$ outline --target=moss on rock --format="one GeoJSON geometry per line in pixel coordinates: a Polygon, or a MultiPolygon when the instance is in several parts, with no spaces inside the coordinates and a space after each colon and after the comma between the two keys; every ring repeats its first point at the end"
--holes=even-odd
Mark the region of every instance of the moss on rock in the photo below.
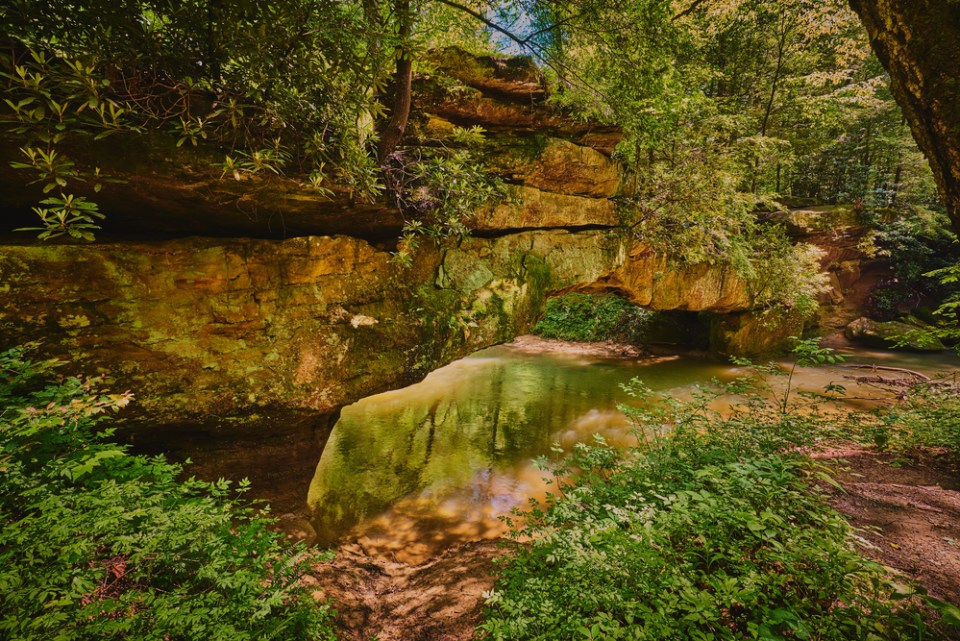
{"type": "Polygon", "coordinates": [[[845,328],[844,333],[849,340],[873,347],[925,352],[938,352],[946,349],[945,345],[936,337],[920,328],[916,324],[894,321],[881,322],[862,317],[852,322],[845,328]]]}

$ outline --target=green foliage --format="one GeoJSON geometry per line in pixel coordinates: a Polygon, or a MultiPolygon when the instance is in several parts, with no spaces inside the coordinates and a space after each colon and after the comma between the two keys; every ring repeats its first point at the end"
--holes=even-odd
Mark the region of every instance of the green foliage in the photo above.
{"type": "MultiPolygon", "coordinates": [[[[398,59],[414,59],[417,72],[431,68],[426,51],[454,43],[480,55],[504,43],[536,57],[546,76],[550,103],[574,116],[620,125],[625,135],[615,154],[637,180],[627,193],[636,231],[656,245],[670,245],[683,262],[732,260],[753,254],[739,239],[750,234],[755,208],[783,195],[856,202],[869,209],[903,203],[935,205],[930,174],[911,139],[857,20],[845,2],[710,0],[686,6],[655,0],[554,2],[542,0],[506,0],[495,3],[381,0],[295,0],[288,2],[140,2],[12,0],[0,8],[0,27],[5,44],[0,58],[6,93],[2,118],[25,153],[15,166],[32,173],[45,194],[56,188],[62,201],[83,186],[99,187],[96,166],[84,167],[73,157],[79,140],[117,133],[164,132],[180,146],[203,146],[222,155],[222,176],[240,179],[286,173],[325,196],[372,202],[384,195],[405,210],[409,223],[399,257],[406,261],[419,234],[435,237],[460,237],[466,211],[505,195],[459,139],[450,147],[400,146],[382,159],[375,156],[392,110],[404,109],[394,77],[398,59]]],[[[42,229],[68,228],[75,223],[47,216],[42,229]]],[[[86,223],[80,238],[88,238],[94,224],[86,223]]]]}
{"type": "Polygon", "coordinates": [[[100,229],[95,220],[103,218],[96,204],[69,192],[74,188],[85,185],[98,193],[106,181],[98,168],[80,168],[62,149],[71,138],[83,137],[100,139],[119,131],[137,129],[127,121],[126,109],[105,94],[110,83],[98,76],[95,67],[73,59],[66,59],[53,52],[31,50],[21,61],[10,55],[0,55],[0,77],[8,86],[3,100],[9,110],[0,119],[13,133],[26,142],[19,150],[23,160],[10,163],[13,168],[30,172],[34,178],[27,183],[40,185],[43,195],[57,190],[59,195],[46,198],[39,203],[53,207],[34,207],[42,226],[24,228],[18,231],[39,231],[41,240],[67,235],[75,239],[92,240],[94,229],[100,229]]]}
{"type": "Polygon", "coordinates": [[[733,175],[742,191],[761,196],[776,194],[885,207],[900,202],[929,205],[936,200],[932,177],[907,128],[888,86],[883,68],[872,53],[859,21],[845,1],[775,0],[707,0],[703,2],[671,3],[643,0],[617,3],[584,0],[573,3],[521,2],[532,22],[527,49],[544,60],[554,91],[550,99],[577,112],[622,126],[626,135],[617,153],[637,175],[650,175],[663,162],[671,172],[688,149],[719,149],[737,162],[733,175]]]}
{"type": "Polygon", "coordinates": [[[934,312],[937,324],[936,328],[925,328],[911,332],[915,341],[918,334],[937,339],[942,343],[951,344],[960,354],[960,286],[960,263],[946,268],[929,272],[926,276],[940,279],[941,285],[949,287],[951,293],[945,298],[934,312]]]}
{"type": "Polygon", "coordinates": [[[333,639],[329,608],[314,601],[298,583],[310,558],[305,549],[284,547],[279,536],[267,529],[270,522],[229,496],[247,488],[243,482],[235,490],[225,481],[209,484],[194,480],[178,481],[183,469],[162,459],[130,455],[124,447],[110,443],[109,416],[133,400],[131,393],[111,394],[103,390],[99,379],[54,377],[55,361],[32,361],[29,347],[0,353],[0,471],[4,480],[0,495],[0,636],[9,639],[141,639],[163,641],[170,639],[333,639]]]}
{"type": "Polygon", "coordinates": [[[681,163],[661,167],[638,179],[638,189],[625,208],[627,226],[632,234],[669,258],[680,268],[703,263],[729,265],[746,281],[754,309],[792,310],[807,317],[818,308],[817,297],[826,287],[826,276],[821,273],[818,250],[808,244],[793,244],[783,228],[760,221],[756,212],[760,199],[738,190],[735,170],[719,161],[716,153],[691,152],[681,163]]]}
{"type": "Polygon", "coordinates": [[[828,276],[821,271],[820,260],[823,251],[812,245],[792,242],[782,226],[758,225],[751,228],[734,247],[735,252],[731,254],[731,264],[746,282],[754,308],[776,312],[790,311],[802,317],[810,317],[818,308],[818,297],[828,286],[828,276]]]}
{"type": "Polygon", "coordinates": [[[409,264],[422,236],[439,243],[447,239],[462,239],[470,233],[466,223],[485,205],[509,199],[506,187],[500,179],[489,173],[480,157],[480,151],[485,143],[483,129],[475,126],[468,129],[455,127],[450,145],[442,144],[435,148],[418,148],[392,155],[393,166],[387,170],[388,182],[392,186],[395,199],[406,219],[400,246],[395,258],[400,263],[409,264]]]}
{"type": "Polygon", "coordinates": [[[626,139],[621,145],[621,153],[636,155],[661,147],[688,111],[695,109],[696,95],[691,96],[685,81],[696,83],[699,77],[685,77],[684,73],[697,73],[682,63],[689,42],[689,31],[672,20],[672,8],[669,3],[646,0],[612,3],[601,0],[583,0],[575,3],[541,2],[520,2],[532,23],[529,49],[545,63],[548,84],[554,89],[550,98],[553,103],[581,115],[619,124],[624,128],[626,139]]]}
{"type": "MultiPolygon", "coordinates": [[[[359,4],[317,0],[274,3],[141,2],[119,4],[101,1],[35,3],[17,0],[0,8],[0,31],[6,44],[0,58],[0,73],[5,81],[5,106],[0,119],[16,140],[23,141],[24,162],[13,163],[15,168],[33,171],[45,194],[55,188],[63,190],[61,200],[70,197],[67,189],[86,184],[99,191],[99,169],[82,167],[70,156],[82,140],[118,133],[166,132],[176,140],[176,147],[204,145],[225,151],[224,175],[238,179],[251,173],[292,171],[310,174],[310,183],[328,195],[331,180],[341,180],[344,188],[366,200],[380,192],[377,178],[369,179],[369,146],[374,137],[371,121],[384,111],[372,94],[384,85],[389,52],[380,46],[393,37],[366,24],[359,4]],[[325,166],[336,170],[327,176],[325,166]]],[[[67,219],[43,219],[44,230],[82,229],[76,237],[89,238],[90,222],[67,219]]]]}
{"type": "Polygon", "coordinates": [[[743,166],[732,149],[718,143],[706,148],[681,141],[674,145],[668,157],[640,170],[636,176],[633,195],[624,202],[625,223],[632,234],[672,260],[680,268],[701,263],[730,265],[746,282],[755,309],[789,309],[806,317],[817,309],[817,295],[826,287],[826,277],[821,273],[817,251],[813,246],[792,243],[782,227],[762,222],[758,216],[758,207],[777,205],[765,198],[741,189],[743,166]]]}
{"type": "MultiPolygon", "coordinates": [[[[821,347],[819,338],[802,339],[798,337],[792,337],[794,344],[791,351],[794,356],[794,362],[789,371],[781,404],[781,411],[785,413],[790,409],[790,397],[793,385],[793,381],[797,367],[814,367],[845,362],[845,357],[831,348],[821,347]]],[[[845,391],[835,388],[827,391],[845,391]]]]}
{"type": "Polygon", "coordinates": [[[708,409],[714,394],[700,394],[691,404],[652,395],[635,382],[634,389],[645,399],[644,407],[628,411],[639,431],[656,435],[637,448],[622,453],[598,440],[592,445],[581,444],[554,469],[559,487],[544,509],[534,509],[517,534],[533,539],[512,556],[488,602],[491,607],[482,628],[490,639],[883,639],[915,639],[927,633],[915,603],[894,601],[900,596],[880,566],[864,560],[850,548],[847,523],[827,506],[808,478],[829,479],[816,465],[796,455],[780,454],[781,449],[810,441],[805,420],[750,402],[725,417],[708,409]]]}
{"type": "MultiPolygon", "coordinates": [[[[918,639],[931,635],[920,608],[923,595],[890,583],[883,567],[865,560],[851,548],[847,522],[828,506],[813,480],[836,484],[817,464],[791,451],[822,438],[826,422],[814,403],[802,412],[785,412],[752,392],[743,379],[715,392],[699,391],[690,402],[653,394],[637,380],[629,388],[638,404],[622,407],[634,423],[641,444],[620,452],[596,437],[594,445],[581,444],[552,467],[558,488],[543,508],[533,507],[513,533],[530,541],[512,553],[488,602],[489,608],[482,629],[488,639],[878,639],[918,639]],[[739,393],[743,401],[722,414],[712,409],[719,394],[739,393]]],[[[798,353],[804,363],[828,362],[833,355],[805,342],[798,353]]]]}
{"type": "Polygon", "coordinates": [[[739,250],[742,238],[755,221],[756,197],[738,190],[738,179],[729,157],[715,150],[691,148],[680,150],[666,162],[657,162],[636,175],[636,192],[627,205],[627,223],[635,235],[681,264],[726,262],[739,250]]]}
{"type": "Polygon", "coordinates": [[[881,449],[889,449],[908,452],[921,448],[944,448],[955,456],[960,455],[960,395],[955,387],[946,386],[918,387],[905,397],[904,402],[895,406],[889,411],[866,424],[865,436],[881,449]],[[876,443],[879,438],[883,443],[876,443]]]}
{"type": "Polygon", "coordinates": [[[911,316],[905,321],[917,327],[901,336],[896,343],[900,346],[925,345],[936,347],[942,344],[960,346],[960,246],[945,214],[920,208],[912,208],[905,214],[901,212],[880,224],[867,249],[887,258],[893,274],[870,294],[871,315],[882,320],[890,320],[915,311],[922,305],[933,307],[933,312],[925,314],[921,323],[911,316]]]}
{"type": "Polygon", "coordinates": [[[544,316],[534,327],[534,333],[547,338],[587,342],[607,340],[626,342],[641,342],[644,331],[653,314],[614,295],[592,295],[576,293],[569,293],[559,297],[548,299],[544,316]]]}
{"type": "Polygon", "coordinates": [[[781,209],[790,196],[826,202],[849,202],[865,208],[937,204],[930,173],[910,135],[857,18],[844,1],[779,0],[763,3],[746,0],[712,0],[682,4],[636,0],[626,3],[578,2],[565,5],[525,3],[534,23],[534,52],[547,57],[555,102],[624,128],[624,139],[615,152],[635,181],[625,193],[627,224],[638,237],[684,264],[727,261],[748,278],[756,277],[757,306],[812,311],[820,286],[808,248],[786,249],[773,232],[757,228],[756,209],[781,209]]]}
{"type": "Polygon", "coordinates": [[[946,216],[941,213],[920,208],[909,208],[904,211],[893,211],[889,219],[880,222],[871,242],[877,254],[886,258],[890,265],[892,276],[883,281],[871,296],[870,305],[875,316],[883,320],[894,319],[904,311],[912,311],[922,304],[932,301],[940,301],[960,293],[960,288],[953,282],[928,276],[929,272],[945,269],[960,262],[960,246],[946,216]]]}
{"type": "Polygon", "coordinates": [[[52,197],[40,201],[40,205],[52,205],[48,207],[35,207],[34,211],[40,219],[42,227],[34,227],[20,228],[14,231],[39,231],[38,238],[44,240],[65,235],[75,238],[89,241],[94,239],[92,231],[100,228],[96,221],[105,217],[100,212],[97,204],[79,196],[67,195],[60,198],[52,197]]]}

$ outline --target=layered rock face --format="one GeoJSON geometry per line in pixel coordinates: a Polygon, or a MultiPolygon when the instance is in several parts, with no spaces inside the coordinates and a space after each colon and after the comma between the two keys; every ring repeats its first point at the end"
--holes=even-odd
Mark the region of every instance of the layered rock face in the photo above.
{"type": "Polygon", "coordinates": [[[828,288],[821,297],[816,325],[826,330],[841,330],[850,322],[862,315],[873,289],[890,273],[886,262],[866,254],[862,245],[868,230],[854,208],[848,205],[826,205],[791,210],[772,215],[775,222],[785,225],[791,237],[798,241],[818,247],[821,252],[820,263],[821,269],[828,277],[828,288]]]}
{"type": "Polygon", "coordinates": [[[469,240],[458,247],[422,252],[410,269],[391,264],[390,254],[352,237],[304,237],[284,241],[184,239],[155,243],[124,243],[78,246],[6,246],[0,257],[0,279],[5,293],[0,301],[0,333],[8,344],[41,339],[47,353],[74,360],[83,371],[101,370],[137,392],[141,409],[158,422],[237,415],[269,408],[330,413],[364,396],[414,381],[446,362],[527,331],[547,294],[567,288],[614,290],[651,309],[726,312],[746,309],[750,303],[738,278],[715,267],[669,272],[662,257],[635,248],[633,252],[603,231],[540,230],[469,240]]]}
{"type": "Polygon", "coordinates": [[[659,257],[631,260],[624,245],[605,231],[544,229],[469,240],[457,247],[422,251],[409,269],[391,264],[391,255],[361,239],[349,237],[306,237],[284,240],[186,238],[155,243],[133,242],[77,246],[7,245],[0,252],[0,335],[5,346],[41,339],[43,353],[64,359],[73,372],[110,374],[110,388],[135,390],[137,401],[124,433],[143,451],[193,457],[193,473],[212,480],[237,468],[278,511],[296,510],[341,407],[370,394],[414,382],[441,365],[486,346],[503,342],[529,330],[547,294],[569,288],[608,287],[655,308],[692,310],[729,309],[748,301],[733,279],[704,269],[670,275],[659,257]]]}
{"type": "Polygon", "coordinates": [[[339,201],[316,207],[296,187],[279,182],[247,185],[265,218],[248,217],[245,238],[188,237],[149,242],[134,239],[162,228],[165,215],[189,221],[185,234],[228,228],[238,215],[233,195],[238,186],[228,180],[218,193],[213,183],[181,181],[181,192],[167,189],[181,174],[161,172],[138,177],[116,188],[125,200],[121,212],[137,212],[138,227],[121,213],[118,225],[129,233],[121,242],[85,245],[6,244],[0,252],[0,330],[3,346],[42,339],[44,352],[73,362],[76,369],[105,372],[138,394],[140,412],[153,424],[266,424],[275,429],[278,414],[289,424],[327,425],[344,405],[370,394],[413,382],[439,366],[478,349],[507,340],[528,329],[548,294],[572,290],[616,293],[650,309],[715,313],[714,348],[731,353],[757,353],[797,330],[794,322],[773,328],[752,316],[747,288],[731,269],[713,264],[671,269],[668,259],[615,233],[619,220],[615,199],[624,189],[620,170],[609,155],[618,133],[568,121],[540,104],[543,94],[529,68],[499,59],[472,59],[474,63],[454,65],[449,72],[465,84],[457,100],[421,88],[418,99],[427,115],[414,127],[416,136],[440,135],[455,124],[480,124],[490,128],[490,164],[514,189],[516,198],[476,214],[475,237],[456,246],[423,249],[408,269],[392,264],[388,246],[377,244],[398,232],[399,214],[339,201]],[[281,221],[303,234],[286,240],[271,239],[281,221]]]}
{"type": "Polygon", "coordinates": [[[488,163],[515,190],[512,200],[476,214],[476,237],[455,247],[422,250],[409,270],[391,264],[389,250],[376,244],[399,233],[398,214],[338,201],[321,205],[295,185],[280,182],[216,183],[200,169],[141,171],[142,167],[117,168],[129,181],[113,189],[122,206],[103,205],[109,216],[105,233],[127,233],[121,242],[87,245],[7,245],[0,254],[0,331],[6,345],[42,338],[46,352],[109,374],[138,394],[140,410],[155,423],[210,420],[276,411],[332,416],[344,405],[369,394],[412,382],[444,363],[527,330],[546,294],[573,288],[614,291],[653,309],[728,312],[748,309],[749,301],[743,284],[725,269],[703,265],[678,272],[668,269],[666,259],[638,246],[629,246],[613,232],[619,221],[614,198],[623,189],[620,169],[609,156],[617,133],[570,121],[544,107],[537,69],[521,60],[472,58],[447,50],[441,68],[463,85],[454,98],[423,80],[418,91],[418,113],[424,114],[410,133],[421,138],[445,135],[456,124],[481,124],[489,128],[488,163]],[[182,226],[185,233],[207,236],[144,242],[131,239],[182,226]],[[236,219],[247,214],[234,199],[239,188],[255,213],[240,225],[236,219]],[[215,229],[232,230],[246,238],[216,239],[215,229]],[[272,241],[279,230],[300,233],[300,237],[272,241]]]}

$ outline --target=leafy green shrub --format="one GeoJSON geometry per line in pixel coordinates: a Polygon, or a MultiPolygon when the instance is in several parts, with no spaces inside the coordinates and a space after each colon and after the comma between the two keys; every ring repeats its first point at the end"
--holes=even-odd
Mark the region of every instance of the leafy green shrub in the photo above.
{"type": "Polygon", "coordinates": [[[915,305],[918,301],[909,299],[914,298],[914,294],[905,292],[900,288],[888,286],[881,286],[874,290],[870,295],[869,305],[874,317],[883,320],[890,320],[896,318],[899,314],[900,308],[906,305],[915,305]]]}
{"type": "Polygon", "coordinates": [[[286,548],[255,511],[230,498],[228,482],[177,481],[183,469],[158,457],[133,456],[107,440],[115,430],[105,425],[110,414],[132,401],[132,394],[110,394],[101,389],[99,379],[53,378],[54,361],[31,361],[27,349],[13,349],[0,355],[0,543],[0,638],[21,640],[126,639],[160,640],[331,639],[330,610],[306,595],[298,580],[307,567],[308,556],[304,548],[286,548]]]}
{"type": "Polygon", "coordinates": [[[937,279],[928,277],[934,270],[940,276],[959,260],[957,239],[950,227],[949,219],[942,213],[913,206],[900,213],[894,218],[881,224],[872,242],[878,254],[887,258],[893,275],[888,278],[872,293],[869,305],[874,316],[883,320],[894,319],[907,309],[912,310],[925,300],[942,301],[960,292],[956,282],[941,278],[937,279]]]}
{"type": "Polygon", "coordinates": [[[680,144],[680,152],[668,163],[659,163],[638,172],[634,194],[625,200],[622,212],[624,225],[630,234],[670,260],[675,270],[704,263],[730,266],[746,283],[753,307],[760,309],[790,309],[807,316],[817,309],[817,296],[826,288],[826,276],[821,273],[818,249],[806,244],[794,244],[783,227],[761,221],[757,214],[760,207],[779,208],[779,204],[770,197],[742,191],[739,183],[746,169],[735,160],[736,154],[718,147],[709,152],[700,148],[686,149],[680,144]]]}
{"type": "Polygon", "coordinates": [[[450,146],[441,143],[437,148],[415,148],[394,153],[391,157],[392,166],[385,170],[394,199],[404,216],[405,220],[399,249],[394,258],[400,263],[409,265],[422,237],[426,237],[438,243],[448,239],[463,239],[469,235],[467,224],[480,208],[491,203],[510,199],[505,184],[489,171],[478,152],[485,144],[484,131],[481,127],[475,126],[468,129],[457,127],[453,129],[450,146]]]}
{"type": "Polygon", "coordinates": [[[616,340],[626,342],[637,342],[642,340],[644,329],[653,314],[616,296],[607,296],[570,293],[547,301],[544,317],[534,327],[534,332],[542,337],[584,342],[610,340],[616,340]]]}
{"type": "Polygon", "coordinates": [[[954,346],[960,354],[960,290],[960,262],[942,268],[927,273],[923,276],[939,280],[940,286],[945,289],[944,297],[932,315],[936,326],[919,327],[907,333],[897,341],[898,346],[908,345],[912,342],[920,344],[934,344],[940,343],[954,346]]]}
{"type": "Polygon", "coordinates": [[[884,445],[896,450],[909,450],[917,448],[944,448],[954,455],[960,455],[960,400],[955,389],[940,389],[934,387],[915,390],[905,398],[903,403],[897,405],[869,424],[871,430],[868,434],[880,434],[887,441],[884,445]]]}
{"type": "MultiPolygon", "coordinates": [[[[642,407],[624,408],[635,423],[643,445],[622,452],[598,439],[593,445],[578,444],[570,456],[553,467],[559,487],[543,508],[534,508],[514,533],[531,541],[511,555],[488,602],[489,608],[482,629],[488,639],[519,641],[526,639],[910,639],[925,638],[928,632],[916,599],[901,600],[903,589],[888,583],[883,568],[860,557],[851,547],[846,521],[829,507],[808,477],[834,482],[812,462],[788,450],[816,439],[815,427],[822,418],[783,411],[780,405],[750,395],[727,416],[709,409],[717,394],[698,393],[692,403],[654,396],[637,382],[631,388],[642,399],[642,407]]],[[[743,381],[726,390],[744,392],[743,381]]]]}
{"type": "MultiPolygon", "coordinates": [[[[30,183],[65,202],[82,187],[97,190],[109,180],[89,158],[100,154],[87,143],[114,134],[166,133],[180,146],[203,146],[224,154],[223,175],[236,177],[266,172],[303,176],[324,196],[336,182],[356,198],[373,201],[382,191],[378,167],[371,155],[374,131],[365,125],[384,114],[371,89],[382,86],[385,75],[382,56],[393,55],[392,47],[367,48],[361,34],[370,30],[359,9],[329,0],[307,0],[290,3],[229,3],[213,7],[204,1],[117,3],[92,0],[79,4],[54,0],[40,4],[17,0],[0,6],[0,27],[5,45],[0,55],[0,82],[4,82],[4,100],[0,102],[0,134],[10,134],[22,156],[11,166],[28,172],[30,183]]],[[[97,225],[90,211],[37,207],[45,238],[66,234],[89,241],[97,225]]]]}

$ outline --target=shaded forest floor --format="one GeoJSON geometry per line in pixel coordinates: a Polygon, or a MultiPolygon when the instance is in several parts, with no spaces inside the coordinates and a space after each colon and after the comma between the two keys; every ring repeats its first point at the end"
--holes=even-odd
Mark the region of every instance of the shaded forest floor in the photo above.
{"type": "Polygon", "coordinates": [[[922,451],[906,456],[860,449],[823,451],[814,457],[828,459],[845,491],[831,491],[830,502],[839,511],[846,515],[859,537],[863,553],[886,566],[920,582],[930,595],[960,605],[960,461],[937,452],[922,451]]]}
{"type": "Polygon", "coordinates": [[[475,627],[482,621],[483,593],[494,586],[493,561],[502,551],[497,541],[483,541],[452,546],[435,558],[415,565],[372,556],[357,542],[339,547],[334,561],[317,565],[315,573],[306,580],[316,588],[318,597],[332,598],[339,614],[337,621],[341,628],[341,639],[348,641],[457,641],[473,639],[475,627]]]}
{"type": "MultiPolygon", "coordinates": [[[[960,462],[938,453],[918,452],[906,457],[852,447],[815,453],[813,457],[833,467],[844,491],[828,488],[830,503],[849,518],[864,554],[908,578],[919,581],[932,596],[957,604],[960,597],[960,462]]],[[[317,565],[306,581],[314,587],[317,598],[332,599],[339,613],[338,620],[344,641],[463,641],[474,638],[475,628],[482,620],[484,592],[494,587],[494,560],[503,553],[499,542],[488,541],[456,545],[424,563],[410,564],[372,555],[356,542],[339,547],[335,560],[317,565]]]]}

